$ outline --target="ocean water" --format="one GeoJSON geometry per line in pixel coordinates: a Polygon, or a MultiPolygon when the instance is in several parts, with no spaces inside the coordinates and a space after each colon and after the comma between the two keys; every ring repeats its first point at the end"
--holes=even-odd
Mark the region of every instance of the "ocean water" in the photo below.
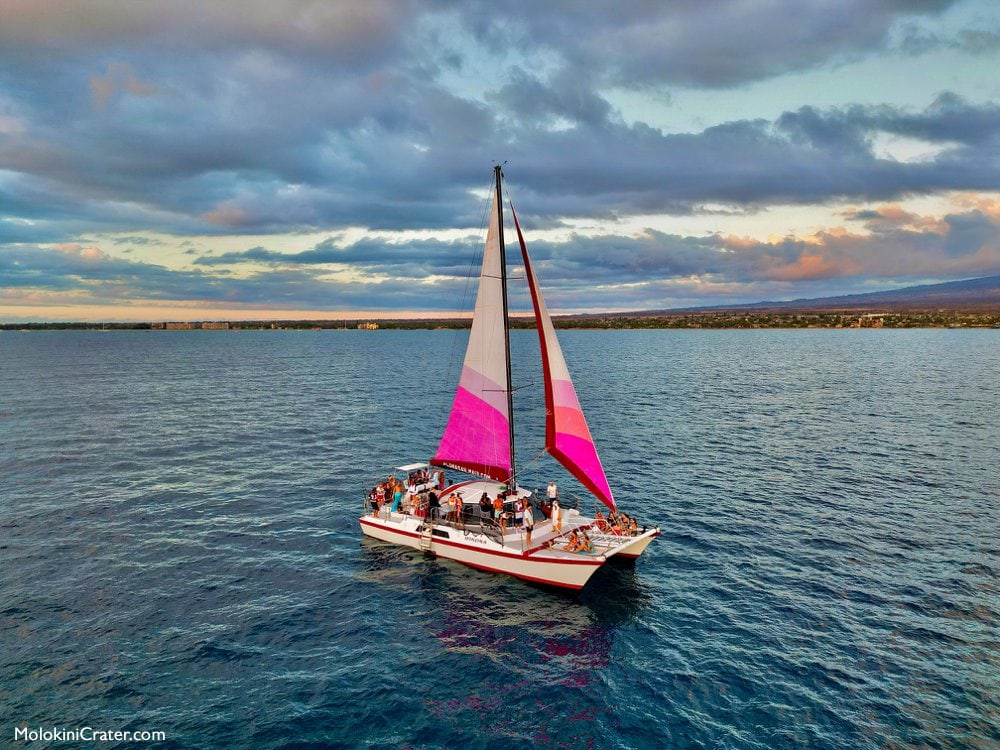
{"type": "MultiPolygon", "coordinates": [[[[0,746],[67,747],[75,743],[15,741],[15,728],[163,731],[165,748],[1000,748],[1000,335],[994,331],[565,331],[562,343],[618,502],[663,532],[634,568],[606,566],[579,595],[555,592],[363,539],[357,523],[364,488],[397,463],[426,458],[437,445],[464,350],[463,332],[0,332],[0,746]]],[[[514,333],[518,414],[519,460],[534,487],[556,478],[565,495],[580,491],[540,450],[542,427],[534,332],[514,333]]]]}

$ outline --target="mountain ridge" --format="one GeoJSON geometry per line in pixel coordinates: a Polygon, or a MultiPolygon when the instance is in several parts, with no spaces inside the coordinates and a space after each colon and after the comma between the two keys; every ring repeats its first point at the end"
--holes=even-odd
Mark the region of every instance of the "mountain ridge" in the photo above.
{"type": "Polygon", "coordinates": [[[941,310],[982,312],[1000,309],[1000,274],[972,279],[914,286],[893,290],[815,298],[803,298],[787,301],[763,301],[754,303],[647,310],[619,314],[623,316],[654,316],[684,313],[745,311],[766,312],[821,311],[864,311],[903,312],[941,310]]]}

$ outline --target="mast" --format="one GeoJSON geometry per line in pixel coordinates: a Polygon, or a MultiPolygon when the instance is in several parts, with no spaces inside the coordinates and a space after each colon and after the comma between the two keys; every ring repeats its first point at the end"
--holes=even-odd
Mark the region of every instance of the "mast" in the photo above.
{"type": "Polygon", "coordinates": [[[511,482],[513,431],[510,422],[511,398],[511,374],[508,333],[505,258],[501,232],[501,205],[500,200],[502,176],[498,167],[495,171],[496,188],[495,205],[489,207],[489,224],[485,240],[476,302],[463,365],[448,421],[432,463],[478,474],[503,483],[511,482]]]}
{"type": "Polygon", "coordinates": [[[507,274],[503,228],[503,207],[501,189],[502,165],[496,164],[494,168],[495,174],[495,198],[498,214],[498,220],[502,302],[504,339],[506,355],[506,390],[508,406],[509,423],[509,440],[511,472],[509,484],[511,489],[516,489],[516,478],[513,411],[513,393],[511,367],[508,303],[507,274]]]}

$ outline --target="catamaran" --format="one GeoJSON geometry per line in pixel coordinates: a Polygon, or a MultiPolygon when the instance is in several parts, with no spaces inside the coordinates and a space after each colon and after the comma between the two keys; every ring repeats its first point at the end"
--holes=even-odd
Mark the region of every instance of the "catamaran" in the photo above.
{"type": "Polygon", "coordinates": [[[504,573],[533,582],[580,590],[600,567],[613,558],[636,560],[660,532],[656,527],[640,527],[618,509],[575,390],[547,308],[512,203],[510,207],[533,305],[541,349],[546,412],[545,449],[609,510],[585,516],[579,508],[562,507],[519,486],[515,460],[506,258],[504,234],[501,166],[494,167],[495,186],[472,325],[459,384],[439,446],[432,460],[401,466],[365,498],[365,513],[359,520],[364,535],[456,561],[481,570],[504,573]],[[444,482],[444,468],[459,470],[476,478],[448,485],[444,482]]]}

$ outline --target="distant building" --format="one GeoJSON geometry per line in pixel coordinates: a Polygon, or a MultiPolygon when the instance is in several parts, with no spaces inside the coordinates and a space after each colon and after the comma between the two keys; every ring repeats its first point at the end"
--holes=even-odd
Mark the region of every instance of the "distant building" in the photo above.
{"type": "Polygon", "coordinates": [[[203,322],[200,327],[204,330],[228,330],[230,327],[230,323],[226,322],[203,322]]]}
{"type": "Polygon", "coordinates": [[[165,330],[192,330],[196,327],[194,323],[186,322],[169,322],[165,323],[165,330]]]}
{"type": "Polygon", "coordinates": [[[881,313],[869,313],[860,315],[858,319],[850,324],[850,328],[882,328],[884,325],[884,320],[885,314],[881,313]]]}
{"type": "Polygon", "coordinates": [[[378,323],[372,322],[368,322],[364,323],[360,323],[356,326],[358,330],[378,330],[379,328],[378,323]]]}

